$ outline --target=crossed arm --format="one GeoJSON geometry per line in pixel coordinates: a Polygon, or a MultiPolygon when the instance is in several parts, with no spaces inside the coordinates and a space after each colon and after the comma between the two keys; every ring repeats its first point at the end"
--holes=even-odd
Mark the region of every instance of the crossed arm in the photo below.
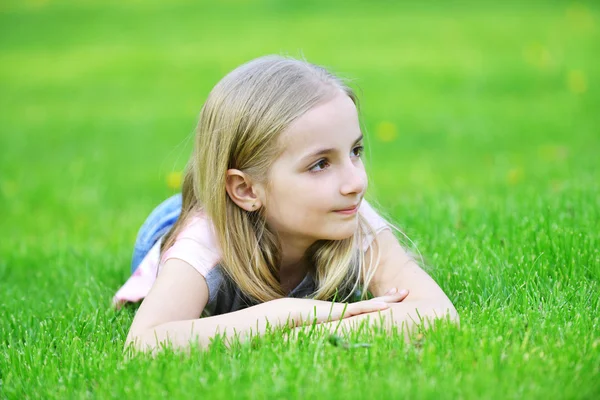
{"type": "MultiPolygon", "coordinates": [[[[457,313],[453,306],[442,301],[428,300],[408,300],[392,305],[389,309],[381,311],[368,313],[350,317],[339,321],[321,323],[317,329],[324,329],[328,332],[333,333],[348,333],[349,331],[357,329],[365,324],[369,327],[381,327],[386,331],[391,333],[395,330],[403,334],[406,341],[410,341],[410,336],[415,330],[432,327],[434,320],[447,318],[452,322],[458,324],[459,318],[457,313]]],[[[302,331],[308,333],[314,328],[310,325],[298,327],[293,329],[294,332],[302,331]]]]}
{"type": "MultiPolygon", "coordinates": [[[[379,250],[380,256],[377,271],[369,287],[369,291],[376,297],[382,296],[390,290],[394,288],[398,290],[407,289],[410,294],[401,302],[393,304],[386,310],[358,315],[338,321],[319,324],[329,332],[347,332],[365,323],[369,326],[378,326],[382,323],[385,330],[391,332],[395,329],[404,334],[407,341],[411,333],[422,326],[430,327],[436,318],[447,318],[454,323],[459,324],[459,317],[453,304],[435,281],[424,271],[415,262],[400,245],[398,241],[391,231],[386,229],[377,235],[377,242],[378,248],[374,246],[368,250],[365,258],[369,261],[371,252],[379,250]]],[[[312,326],[296,327],[295,331],[301,331],[309,332],[312,326]]]]}

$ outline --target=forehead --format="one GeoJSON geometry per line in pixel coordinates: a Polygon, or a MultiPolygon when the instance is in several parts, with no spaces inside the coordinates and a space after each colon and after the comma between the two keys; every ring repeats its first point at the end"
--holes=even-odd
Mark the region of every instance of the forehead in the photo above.
{"type": "Polygon", "coordinates": [[[311,109],[291,124],[282,134],[280,138],[282,149],[282,157],[292,157],[301,156],[308,152],[325,147],[340,148],[347,146],[360,135],[360,128],[357,110],[355,104],[346,94],[341,93],[330,100],[311,109]]]}

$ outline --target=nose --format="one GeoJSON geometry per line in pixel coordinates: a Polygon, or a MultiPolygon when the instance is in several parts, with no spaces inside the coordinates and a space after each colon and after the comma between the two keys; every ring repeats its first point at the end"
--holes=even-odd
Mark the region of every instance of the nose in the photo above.
{"type": "Polygon", "coordinates": [[[340,193],[343,195],[358,194],[362,194],[365,190],[367,186],[367,179],[366,172],[362,163],[362,162],[357,163],[350,161],[345,164],[342,170],[340,193]]]}

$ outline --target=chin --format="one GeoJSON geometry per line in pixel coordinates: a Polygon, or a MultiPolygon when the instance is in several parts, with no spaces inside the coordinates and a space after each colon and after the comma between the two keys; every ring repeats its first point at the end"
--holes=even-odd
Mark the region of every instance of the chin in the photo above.
{"type": "Polygon", "coordinates": [[[348,235],[337,235],[334,237],[329,238],[326,240],[328,240],[338,241],[350,238],[355,233],[353,232],[352,232],[348,235]]]}
{"type": "Polygon", "coordinates": [[[328,235],[324,235],[323,239],[328,240],[342,240],[347,239],[351,237],[355,234],[357,228],[355,223],[350,226],[339,227],[328,232],[328,235]]]}

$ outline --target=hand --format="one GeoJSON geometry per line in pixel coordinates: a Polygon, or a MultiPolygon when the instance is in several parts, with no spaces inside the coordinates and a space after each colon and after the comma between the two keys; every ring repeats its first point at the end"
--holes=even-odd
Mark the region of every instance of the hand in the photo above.
{"type": "Polygon", "coordinates": [[[300,325],[307,323],[319,323],[335,321],[346,318],[362,314],[375,312],[387,309],[393,304],[400,302],[408,295],[408,290],[403,290],[397,292],[394,288],[382,296],[371,299],[353,303],[334,303],[323,301],[303,299],[295,299],[292,301],[302,301],[300,302],[311,301],[310,311],[301,312],[302,317],[300,321],[300,325]]]}
{"type": "Polygon", "coordinates": [[[405,299],[408,295],[408,290],[404,289],[398,292],[396,288],[392,288],[384,295],[367,300],[349,304],[341,318],[336,318],[338,319],[351,317],[353,316],[387,309],[392,304],[398,303],[405,299]]]}
{"type": "Polygon", "coordinates": [[[392,288],[382,296],[377,297],[370,300],[384,301],[389,303],[390,302],[386,300],[391,296],[395,296],[396,294],[400,296],[401,298],[400,302],[401,301],[405,299],[408,295],[409,293],[408,289],[403,289],[399,291],[395,288],[396,287],[392,288]]]}

